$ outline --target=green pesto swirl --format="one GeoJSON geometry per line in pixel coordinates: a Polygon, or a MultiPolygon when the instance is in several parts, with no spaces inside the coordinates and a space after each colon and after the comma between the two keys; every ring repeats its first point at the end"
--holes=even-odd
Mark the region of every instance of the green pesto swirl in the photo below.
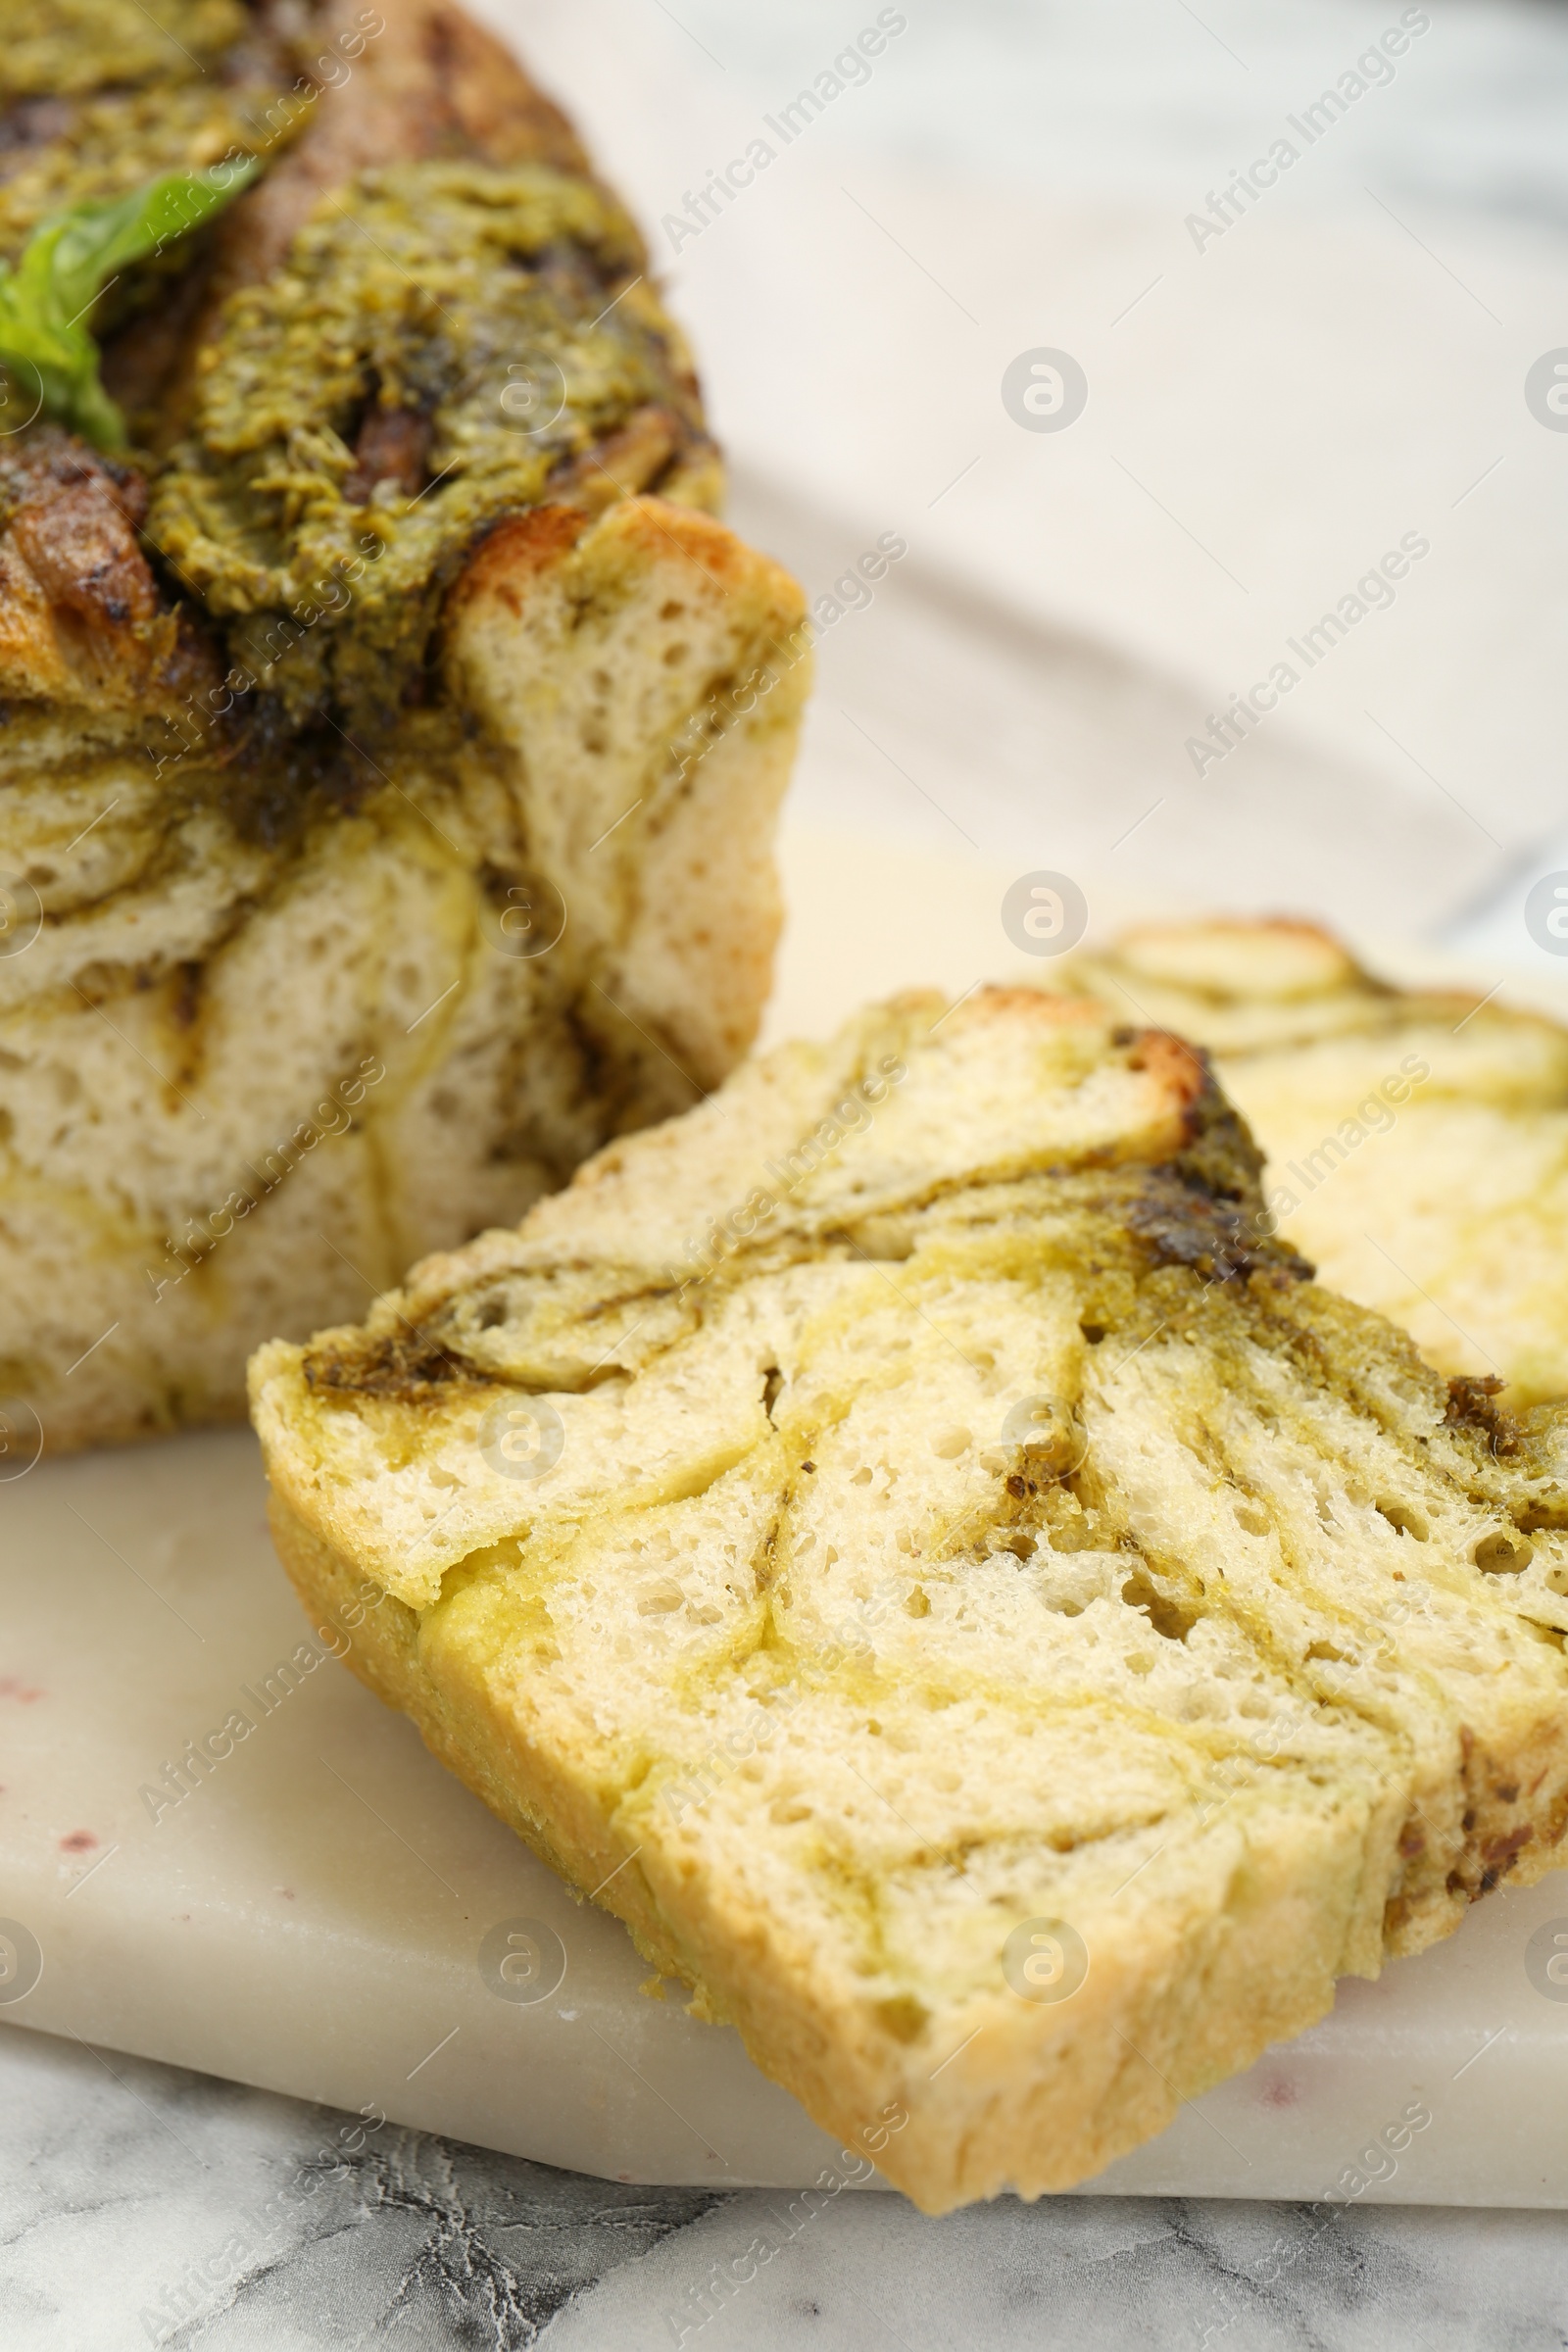
{"type": "MultiPolygon", "coordinates": [[[[116,202],[171,173],[203,172],[226,159],[253,156],[265,164],[310,122],[317,98],[307,78],[297,75],[285,43],[256,36],[254,22],[236,0],[0,0],[0,263],[16,266],[37,231],[66,213],[116,202]]],[[[99,340],[156,302],[206,251],[201,237],[170,240],[157,254],[120,271],[90,315],[90,329],[99,340]]]]}
{"type": "Polygon", "coordinates": [[[21,98],[71,98],[96,88],[197,79],[247,31],[248,14],[238,0],[6,0],[4,37],[0,41],[0,107],[21,98]]]}
{"type": "MultiPolygon", "coordinates": [[[[264,104],[278,97],[274,83],[253,82],[236,88],[200,84],[100,93],[58,110],[63,119],[58,134],[14,152],[0,180],[0,258],[14,263],[43,220],[80,205],[117,200],[161,175],[179,171],[201,171],[230,156],[267,152],[258,128],[264,104]]],[[[181,248],[168,257],[165,275],[187,267],[195,249],[181,248]]],[[[302,100],[297,107],[302,119],[309,110],[302,100]]]]}
{"type": "Polygon", "coordinates": [[[373,171],[321,200],[275,277],[236,295],[207,355],[192,431],[170,454],[156,478],[148,534],[180,581],[222,620],[234,660],[278,699],[293,724],[333,703],[362,724],[388,723],[420,660],[443,590],[488,525],[550,495],[551,480],[642,408],[670,412],[684,439],[701,439],[701,418],[684,344],[641,277],[645,255],[629,217],[597,185],[545,168],[439,161],[373,171]],[[378,475],[364,455],[379,431],[406,453],[378,475]]]}

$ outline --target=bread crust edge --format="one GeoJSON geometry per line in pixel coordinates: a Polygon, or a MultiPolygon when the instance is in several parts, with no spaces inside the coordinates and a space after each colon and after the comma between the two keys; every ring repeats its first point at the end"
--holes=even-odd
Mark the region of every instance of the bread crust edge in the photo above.
{"type": "MultiPolygon", "coordinates": [[[[313,1528],[287,1497],[284,1465],[274,1462],[269,1516],[279,1556],[313,1623],[376,1697],[411,1718],[431,1751],[584,1900],[587,1892],[621,1921],[651,1967],[695,1988],[694,2015],[736,2026],[751,2058],[852,2152],[884,2116],[902,2114],[878,2160],[885,2178],[930,2216],[1011,2190],[1027,2200],[1079,2185],[1164,2130],[1191,2098],[1250,2067],[1271,2046],[1303,2032],[1329,2012],[1365,1897],[1364,1869],[1382,1842],[1371,1820],[1309,1825],[1303,1842],[1283,1838],[1242,1898],[1228,1904],[1199,1971],[1181,1949],[1152,1955],[1134,1936],[1125,1955],[1105,1954],[1071,2002],[1040,2007],[1004,1992],[968,2003],[953,2028],[954,2048],[897,2047],[853,2011],[827,2007],[758,1919],[731,1909],[724,1889],[680,1883],[669,1853],[640,1852],[568,1771],[523,1743],[514,1721],[480,1696],[455,1710],[419,1659],[419,1613],[386,1592],[313,1528]],[[682,1906],[679,1928],[660,1897],[666,1889],[682,1906]]],[[[1544,1838],[1520,1855],[1509,1883],[1528,1886],[1563,1858],[1544,1838]]],[[[1419,1939],[1435,1940],[1456,1926],[1463,1902],[1451,1917],[1419,1939]]]]}

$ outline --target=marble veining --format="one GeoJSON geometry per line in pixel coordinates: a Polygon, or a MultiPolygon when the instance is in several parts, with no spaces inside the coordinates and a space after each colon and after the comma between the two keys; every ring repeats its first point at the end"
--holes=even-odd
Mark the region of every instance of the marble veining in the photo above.
{"type": "Polygon", "coordinates": [[[1121,2197],[1000,2203],[931,2223],[894,2195],[827,2197],[813,2209],[782,2192],[623,2187],[184,2072],[16,2029],[0,2038],[0,2346],[17,2352],[348,2352],[378,2345],[474,2352],[1017,2352],[1183,2347],[1202,2352],[1554,2352],[1568,2344],[1568,2216],[1355,2206],[1327,2215],[1299,2205],[1121,2197]]]}

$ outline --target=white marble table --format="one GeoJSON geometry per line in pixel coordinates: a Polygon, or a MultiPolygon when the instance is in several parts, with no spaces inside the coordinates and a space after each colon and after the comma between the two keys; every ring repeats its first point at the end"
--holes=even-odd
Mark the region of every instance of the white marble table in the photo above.
{"type": "Polygon", "coordinates": [[[388,2126],[360,2137],[356,2119],[134,2059],[11,2030],[0,2040],[0,2341],[8,2352],[140,2352],[150,2341],[187,2352],[340,2352],[370,2344],[474,2352],[668,2352],[676,2344],[722,2352],[1031,2352],[1218,2346],[1240,2352],[1553,2352],[1568,2339],[1568,2216],[1355,2206],[1327,2217],[1297,2205],[1115,2198],[1000,2204],[932,2223],[895,2196],[842,2196],[793,2227],[782,2195],[616,2186],[388,2126]],[[727,2293],[713,2282],[739,2265],[727,2293]],[[778,2249],[759,2265],[759,2239],[778,2249]]]}

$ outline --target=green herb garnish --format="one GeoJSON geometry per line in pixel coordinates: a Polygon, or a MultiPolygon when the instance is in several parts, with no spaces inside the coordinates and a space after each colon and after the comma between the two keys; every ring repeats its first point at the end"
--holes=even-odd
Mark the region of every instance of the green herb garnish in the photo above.
{"type": "Polygon", "coordinates": [[[125,447],[125,420],[101,384],[98,349],[85,319],[101,293],[129,266],[154,256],[216,214],[254,177],[259,165],[247,157],[197,172],[171,172],[116,201],[82,204],[49,218],[36,228],[15,269],[0,261],[0,365],[22,390],[37,398],[39,410],[110,452],[125,447]]]}

